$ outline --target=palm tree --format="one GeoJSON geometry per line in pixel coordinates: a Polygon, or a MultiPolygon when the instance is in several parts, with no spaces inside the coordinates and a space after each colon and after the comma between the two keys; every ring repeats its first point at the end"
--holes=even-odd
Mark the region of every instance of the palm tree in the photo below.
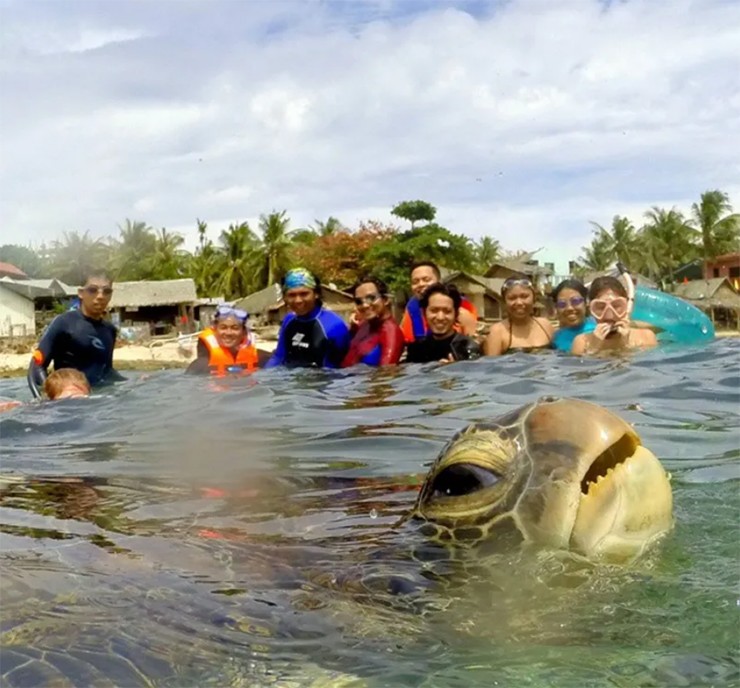
{"type": "Polygon", "coordinates": [[[611,231],[595,222],[591,222],[597,234],[608,248],[611,255],[611,261],[619,261],[628,266],[632,266],[637,258],[638,250],[638,243],[637,234],[634,226],[628,218],[617,215],[612,219],[611,231]]]}
{"type": "Polygon", "coordinates": [[[260,215],[260,229],[262,233],[262,245],[260,251],[263,258],[263,265],[266,270],[266,282],[263,286],[275,283],[284,273],[288,267],[289,253],[292,244],[291,233],[288,228],[290,223],[285,211],[274,212],[266,216],[260,215]]]}
{"type": "Polygon", "coordinates": [[[740,214],[732,213],[732,207],[727,194],[719,190],[711,190],[703,193],[699,203],[692,204],[692,223],[701,233],[704,260],[709,259],[726,252],[737,250],[740,231],[740,214]]]}
{"type": "Polygon", "coordinates": [[[103,269],[108,261],[110,253],[110,247],[103,241],[99,239],[93,239],[87,230],[81,234],[77,231],[63,232],[63,237],[61,241],[53,241],[49,255],[49,268],[51,276],[56,277],[69,284],[74,285],[82,284],[91,271],[103,269]]]}
{"type": "Polygon", "coordinates": [[[501,246],[499,241],[489,236],[484,236],[478,242],[474,244],[473,248],[475,256],[475,261],[478,272],[485,273],[500,256],[501,252],[501,246]]]}
{"type": "Polygon", "coordinates": [[[655,206],[644,214],[649,221],[641,230],[641,243],[644,263],[654,266],[654,274],[660,278],[670,278],[677,267],[695,258],[698,251],[696,243],[698,232],[687,222],[682,213],[675,209],[667,210],[655,206]]]}
{"type": "Polygon", "coordinates": [[[218,295],[219,283],[221,275],[219,271],[220,267],[219,251],[207,236],[207,223],[198,219],[197,222],[198,228],[199,242],[194,254],[187,261],[187,271],[194,279],[199,297],[210,297],[218,295]]]}
{"type": "Polygon", "coordinates": [[[166,228],[162,228],[155,233],[154,251],[152,257],[152,277],[159,279],[176,279],[184,275],[187,252],[181,248],[185,239],[178,233],[167,232],[166,228]]]}
{"type": "Polygon", "coordinates": [[[227,299],[244,296],[251,292],[255,285],[254,267],[256,252],[259,246],[259,240],[246,221],[238,224],[231,224],[227,230],[223,231],[220,236],[221,249],[215,253],[211,268],[220,274],[216,283],[218,290],[222,292],[227,299]]]}
{"type": "Polygon", "coordinates": [[[318,237],[327,236],[335,234],[341,231],[346,231],[346,229],[339,219],[331,216],[324,222],[315,219],[315,225],[309,227],[318,237]]]}
{"type": "Polygon", "coordinates": [[[154,265],[154,254],[156,243],[156,237],[153,229],[144,222],[126,219],[124,227],[119,225],[119,238],[115,243],[111,262],[111,266],[116,278],[122,280],[141,280],[150,278],[154,265]]]}

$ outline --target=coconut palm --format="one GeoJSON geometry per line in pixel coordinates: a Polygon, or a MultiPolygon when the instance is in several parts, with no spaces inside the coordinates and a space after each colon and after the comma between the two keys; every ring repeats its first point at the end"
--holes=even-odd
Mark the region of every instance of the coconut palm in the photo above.
{"type": "Polygon", "coordinates": [[[219,251],[207,236],[207,223],[197,219],[199,240],[195,253],[187,259],[187,270],[194,280],[198,294],[202,297],[211,297],[219,295],[218,291],[221,274],[220,269],[224,263],[220,259],[219,251]]]}
{"type": "Polygon", "coordinates": [[[642,260],[648,265],[653,267],[652,274],[660,278],[670,278],[673,272],[678,266],[695,258],[698,252],[697,239],[699,234],[686,220],[682,213],[675,209],[667,210],[655,206],[644,214],[648,221],[641,231],[642,260]]]}
{"type": "Polygon", "coordinates": [[[489,236],[484,236],[476,243],[474,243],[473,248],[477,270],[481,273],[485,273],[491,266],[501,256],[501,246],[499,241],[489,236]]]}
{"type": "Polygon", "coordinates": [[[168,232],[164,227],[155,233],[154,251],[152,257],[152,272],[151,277],[155,279],[176,279],[183,276],[186,267],[187,253],[182,247],[184,239],[179,233],[168,232]]]}
{"type": "Polygon", "coordinates": [[[87,230],[81,234],[76,231],[64,232],[62,240],[53,242],[49,254],[49,269],[50,275],[72,285],[81,285],[92,270],[104,269],[108,261],[110,253],[110,248],[103,240],[93,239],[87,230]]]}
{"type": "Polygon", "coordinates": [[[261,215],[259,227],[262,234],[262,243],[258,251],[261,255],[261,260],[257,260],[260,268],[259,276],[265,278],[264,286],[272,284],[282,277],[289,265],[289,255],[292,244],[291,233],[288,228],[291,220],[286,216],[286,210],[279,212],[273,212],[268,215],[261,215]]]}
{"type": "Polygon", "coordinates": [[[121,280],[141,280],[150,278],[154,264],[154,254],[156,243],[156,237],[153,229],[144,222],[126,219],[125,224],[119,227],[119,238],[114,243],[110,266],[116,279],[121,280]]]}
{"type": "Polygon", "coordinates": [[[719,190],[711,190],[703,193],[699,203],[692,204],[692,223],[701,233],[704,260],[709,259],[724,253],[738,250],[738,238],[740,234],[740,214],[732,213],[732,207],[728,194],[719,190]]]}
{"type": "Polygon", "coordinates": [[[218,272],[219,276],[216,282],[217,288],[227,299],[231,299],[247,295],[255,288],[254,267],[256,251],[259,246],[259,240],[246,221],[238,224],[231,224],[227,230],[222,231],[219,240],[222,248],[215,253],[212,269],[218,272]]]}
{"type": "Polygon", "coordinates": [[[318,220],[314,220],[315,224],[308,227],[318,236],[327,236],[335,234],[341,231],[346,231],[346,228],[337,217],[330,216],[325,222],[318,220]]]}
{"type": "Polygon", "coordinates": [[[637,233],[634,226],[628,218],[615,215],[612,221],[611,230],[607,229],[595,222],[590,222],[596,231],[597,237],[600,237],[611,256],[611,262],[619,261],[629,266],[633,266],[639,252],[637,233]]]}

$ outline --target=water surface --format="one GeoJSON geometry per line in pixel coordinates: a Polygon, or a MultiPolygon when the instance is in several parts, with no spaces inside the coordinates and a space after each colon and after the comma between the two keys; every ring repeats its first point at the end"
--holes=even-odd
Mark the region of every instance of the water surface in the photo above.
{"type": "MultiPolygon", "coordinates": [[[[657,351],[627,360],[581,360],[555,354],[510,356],[442,367],[412,366],[393,371],[261,371],[250,378],[218,383],[169,371],[147,377],[128,372],[129,381],[95,398],[21,407],[0,417],[2,491],[0,505],[1,684],[11,686],[64,685],[327,685],[350,675],[371,686],[738,686],[740,531],[739,462],[740,345],[725,339],[700,350],[657,351]],[[488,419],[544,395],[573,396],[603,404],[629,420],[673,475],[676,528],[654,552],[630,567],[588,566],[557,553],[514,550],[499,554],[493,564],[461,573],[396,524],[413,501],[420,474],[452,434],[469,422],[488,419]]],[[[27,399],[25,380],[0,380],[3,397],[27,399]]]]}

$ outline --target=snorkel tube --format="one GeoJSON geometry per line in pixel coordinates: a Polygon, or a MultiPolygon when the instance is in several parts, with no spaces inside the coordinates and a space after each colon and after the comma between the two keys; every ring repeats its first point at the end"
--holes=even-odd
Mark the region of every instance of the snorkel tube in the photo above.
{"type": "Polygon", "coordinates": [[[616,264],[628,292],[628,297],[631,320],[645,322],[659,330],[657,337],[660,344],[696,345],[710,341],[715,337],[714,327],[710,319],[700,309],[681,299],[664,292],[644,287],[638,284],[636,288],[626,269],[620,262],[616,264]]]}

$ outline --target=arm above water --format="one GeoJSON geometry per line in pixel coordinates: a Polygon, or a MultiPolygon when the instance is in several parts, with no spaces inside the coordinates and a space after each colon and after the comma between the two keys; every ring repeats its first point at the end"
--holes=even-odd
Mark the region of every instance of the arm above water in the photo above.
{"type": "Polygon", "coordinates": [[[462,330],[462,334],[470,336],[475,336],[477,329],[477,319],[474,314],[462,307],[458,310],[458,316],[457,320],[462,330]]]}
{"type": "Polygon", "coordinates": [[[27,381],[32,394],[37,399],[41,398],[49,364],[53,360],[55,347],[64,330],[64,319],[60,315],[52,320],[42,337],[32,355],[27,374],[27,381]]]}
{"type": "Polygon", "coordinates": [[[490,329],[483,346],[484,355],[489,356],[498,356],[504,353],[503,343],[505,335],[507,331],[503,321],[494,324],[490,329]]]}

